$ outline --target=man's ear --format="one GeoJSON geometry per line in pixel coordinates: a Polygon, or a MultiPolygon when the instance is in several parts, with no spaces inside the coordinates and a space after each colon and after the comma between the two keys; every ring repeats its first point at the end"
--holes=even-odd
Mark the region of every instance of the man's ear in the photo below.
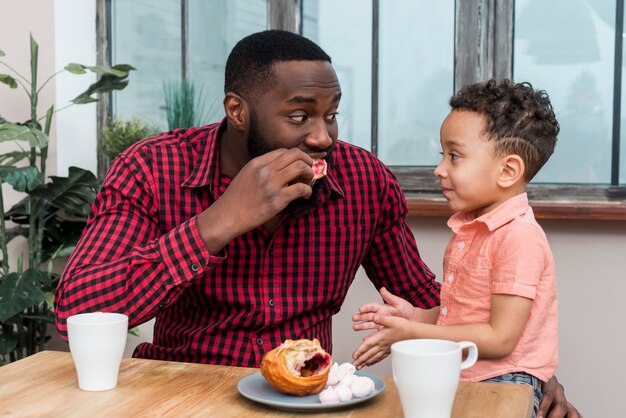
{"type": "Polygon", "coordinates": [[[248,128],[250,111],[249,106],[245,99],[233,92],[228,92],[224,98],[224,109],[229,122],[235,129],[247,132],[248,128]]]}
{"type": "Polygon", "coordinates": [[[513,154],[505,156],[501,160],[500,171],[498,179],[498,184],[500,187],[507,188],[514,186],[524,179],[525,165],[523,159],[518,155],[513,154]]]}

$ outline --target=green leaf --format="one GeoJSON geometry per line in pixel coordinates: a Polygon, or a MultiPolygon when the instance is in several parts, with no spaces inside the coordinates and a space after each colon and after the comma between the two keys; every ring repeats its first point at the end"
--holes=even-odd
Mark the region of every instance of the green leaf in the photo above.
{"type": "Polygon", "coordinates": [[[31,85],[36,88],[37,85],[38,63],[38,45],[31,33],[30,37],[30,41],[31,63],[31,85]]]}
{"type": "Polygon", "coordinates": [[[75,63],[71,63],[65,66],[65,70],[69,71],[70,73],[77,74],[85,74],[86,72],[85,68],[86,67],[81,64],[75,63]]]}
{"type": "Polygon", "coordinates": [[[90,66],[86,68],[93,72],[97,74],[111,74],[118,77],[123,77],[127,75],[128,71],[122,71],[111,67],[99,66],[90,66]]]}
{"type": "Polygon", "coordinates": [[[36,189],[41,183],[41,177],[39,171],[36,167],[29,166],[25,167],[14,167],[0,166],[0,182],[5,182],[11,185],[16,191],[23,192],[36,189]]]}
{"type": "Polygon", "coordinates": [[[140,332],[138,327],[135,327],[128,330],[128,334],[138,337],[140,337],[140,332]]]}
{"type": "Polygon", "coordinates": [[[16,140],[23,141],[28,141],[30,147],[42,148],[47,146],[48,142],[48,138],[46,134],[39,129],[7,122],[0,124],[0,142],[16,140]]]}
{"type": "Polygon", "coordinates": [[[17,82],[14,78],[9,75],[5,74],[0,74],[0,82],[8,85],[9,87],[13,89],[17,88],[17,82]]]}
{"type": "Polygon", "coordinates": [[[7,55],[5,54],[4,51],[0,50],[0,57],[3,56],[7,55]]]}
{"type": "Polygon", "coordinates": [[[14,350],[17,345],[17,339],[15,336],[11,335],[0,335],[0,355],[4,355],[8,354],[12,351],[14,350]]]}
{"type": "MultiPolygon", "coordinates": [[[[38,280],[40,276],[29,269],[21,275],[14,272],[5,275],[0,283],[0,322],[3,322],[28,308],[39,304],[44,301],[44,295],[41,289],[41,282],[38,280]]],[[[38,271],[43,275],[46,273],[38,271]]]]}
{"type": "Polygon", "coordinates": [[[76,97],[72,102],[76,104],[83,104],[98,101],[91,95],[98,93],[106,93],[117,90],[121,90],[125,88],[130,80],[127,79],[129,71],[135,70],[132,66],[125,64],[119,64],[112,67],[97,67],[105,71],[98,80],[98,81],[89,86],[87,90],[76,97]]]}
{"type": "Polygon", "coordinates": [[[48,183],[41,186],[29,193],[32,196],[41,198],[51,205],[66,212],[71,215],[77,215],[84,216],[88,215],[98,189],[100,185],[94,174],[89,171],[74,167],[70,167],[68,177],[49,176],[53,183],[48,183]]]}
{"type": "Polygon", "coordinates": [[[0,166],[13,166],[21,161],[30,157],[30,151],[14,151],[10,152],[4,153],[0,155],[0,166]]]}

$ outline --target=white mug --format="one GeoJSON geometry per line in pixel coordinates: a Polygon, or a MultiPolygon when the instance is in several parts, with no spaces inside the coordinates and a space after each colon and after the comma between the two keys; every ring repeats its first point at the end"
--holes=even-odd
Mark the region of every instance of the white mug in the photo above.
{"type": "Polygon", "coordinates": [[[113,389],[117,384],[119,369],[127,338],[128,324],[128,319],[127,315],[116,313],[96,312],[73,315],[67,319],[69,348],[77,371],[79,388],[86,391],[101,391],[113,389]]]}
{"type": "Polygon", "coordinates": [[[475,343],[465,341],[457,343],[452,341],[431,339],[413,339],[398,342],[391,345],[392,371],[395,384],[398,391],[405,418],[450,418],[460,376],[460,371],[475,364],[478,356],[478,351],[475,343]],[[464,348],[468,348],[468,357],[462,361],[462,352],[464,348]]]}

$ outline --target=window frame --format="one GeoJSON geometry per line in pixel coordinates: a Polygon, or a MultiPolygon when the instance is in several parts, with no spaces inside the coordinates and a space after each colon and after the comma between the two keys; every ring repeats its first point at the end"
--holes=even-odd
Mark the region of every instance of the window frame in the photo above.
{"type": "MultiPolygon", "coordinates": [[[[454,92],[469,83],[495,78],[512,78],[513,58],[514,0],[455,0],[455,29],[454,92]],[[468,51],[481,51],[474,55],[468,51]]],[[[617,110],[618,117],[613,119],[613,164],[611,184],[554,184],[550,183],[530,184],[527,189],[531,205],[537,218],[553,219],[602,220],[626,220],[626,185],[618,184],[620,129],[619,112],[621,100],[622,37],[617,35],[623,31],[623,12],[624,0],[616,0],[617,5],[614,91],[620,92],[614,95],[614,115],[617,110]]],[[[451,212],[441,194],[438,181],[433,174],[434,167],[422,166],[390,166],[405,192],[411,216],[449,216],[451,212]]],[[[302,0],[267,0],[269,29],[281,29],[302,34],[302,0]]],[[[111,65],[110,32],[111,0],[97,0],[97,65],[111,65]]],[[[373,13],[372,48],[372,104],[372,133],[371,150],[376,155],[378,140],[377,124],[378,80],[378,20],[379,0],[372,0],[373,13]]],[[[103,95],[97,105],[98,121],[98,176],[102,180],[110,163],[102,148],[100,133],[111,117],[110,95],[103,95]]],[[[186,27],[185,12],[188,0],[181,0],[182,28],[186,27]]],[[[183,57],[182,68],[185,72],[185,36],[183,36],[183,57]]]]}

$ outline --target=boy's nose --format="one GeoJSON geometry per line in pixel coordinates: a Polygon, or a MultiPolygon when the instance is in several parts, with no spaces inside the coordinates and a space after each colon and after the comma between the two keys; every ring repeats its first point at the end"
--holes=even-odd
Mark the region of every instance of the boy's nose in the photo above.
{"type": "Polygon", "coordinates": [[[440,163],[435,167],[434,171],[434,175],[437,177],[444,177],[445,172],[442,167],[442,164],[440,163]]]}

